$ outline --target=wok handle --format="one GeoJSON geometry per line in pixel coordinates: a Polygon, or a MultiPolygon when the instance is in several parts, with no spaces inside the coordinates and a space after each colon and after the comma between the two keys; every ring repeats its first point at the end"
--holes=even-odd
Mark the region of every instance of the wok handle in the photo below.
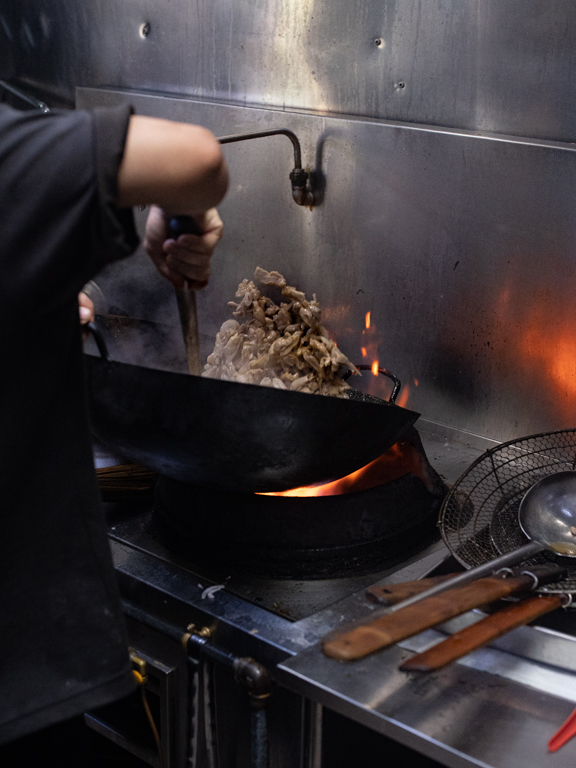
{"type": "Polygon", "coordinates": [[[192,217],[184,215],[179,215],[171,218],[168,223],[168,230],[169,236],[175,239],[182,235],[187,234],[202,235],[203,233],[201,228],[192,217]]]}
{"type": "MultiPolygon", "coordinates": [[[[400,379],[393,373],[384,368],[380,367],[378,369],[378,373],[387,377],[393,382],[393,390],[387,402],[391,404],[394,404],[402,386],[400,379]]],[[[372,370],[372,365],[359,364],[355,366],[358,370],[372,370]]],[[[352,371],[348,371],[342,378],[347,381],[352,374],[352,371]]]]}
{"type": "MultiPolygon", "coordinates": [[[[183,337],[187,354],[189,371],[193,375],[201,376],[202,370],[200,355],[199,336],[195,291],[191,289],[186,281],[184,287],[175,289],[183,337]]],[[[169,236],[175,239],[184,234],[203,235],[202,230],[194,220],[188,216],[181,215],[173,217],[169,220],[168,227],[169,236]]]]}
{"type": "Polygon", "coordinates": [[[93,337],[99,352],[102,358],[105,362],[109,363],[109,355],[104,338],[100,330],[93,321],[82,326],[82,329],[89,332],[93,337]]]}
{"type": "Polygon", "coordinates": [[[489,602],[521,592],[530,590],[535,587],[535,578],[531,573],[504,579],[493,576],[481,579],[444,594],[434,596],[417,605],[410,606],[396,613],[392,613],[376,619],[369,623],[339,634],[326,640],[323,646],[323,653],[332,658],[344,661],[356,660],[376,651],[387,647],[489,602]]]}
{"type": "Polygon", "coordinates": [[[566,595],[533,596],[508,606],[499,611],[456,633],[424,652],[413,656],[400,666],[400,670],[426,672],[436,671],[500,637],[510,631],[554,610],[566,603],[566,595]]]}

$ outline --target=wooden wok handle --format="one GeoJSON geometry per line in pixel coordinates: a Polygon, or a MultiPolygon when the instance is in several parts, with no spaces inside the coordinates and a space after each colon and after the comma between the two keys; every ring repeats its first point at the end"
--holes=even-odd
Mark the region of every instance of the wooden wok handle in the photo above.
{"type": "Polygon", "coordinates": [[[534,578],[528,574],[504,579],[495,577],[487,577],[453,590],[432,597],[361,626],[335,636],[325,641],[323,647],[324,654],[335,659],[349,661],[361,658],[373,652],[391,645],[491,601],[530,589],[534,586],[534,578]]]}
{"type": "Polygon", "coordinates": [[[435,585],[452,578],[455,574],[449,574],[441,576],[425,578],[408,582],[394,584],[368,587],[366,591],[366,595],[370,601],[388,606],[394,605],[406,599],[422,592],[435,585]]]}
{"type": "MultiPolygon", "coordinates": [[[[202,371],[200,354],[199,335],[196,304],[196,293],[186,283],[183,288],[175,289],[183,337],[187,354],[189,371],[193,375],[201,376],[202,371]]],[[[169,235],[175,239],[184,234],[202,235],[202,231],[195,221],[190,216],[177,216],[170,219],[168,227],[169,235]]]]}
{"type": "Polygon", "coordinates": [[[185,346],[187,354],[189,372],[193,375],[200,376],[202,372],[199,344],[199,335],[196,304],[196,293],[186,284],[183,288],[175,289],[182,331],[185,346]]]}
{"type": "Polygon", "coordinates": [[[518,603],[512,604],[451,636],[423,653],[417,654],[400,666],[401,671],[412,671],[429,672],[437,670],[500,637],[510,631],[560,607],[565,601],[565,596],[561,595],[533,596],[518,603]]]}

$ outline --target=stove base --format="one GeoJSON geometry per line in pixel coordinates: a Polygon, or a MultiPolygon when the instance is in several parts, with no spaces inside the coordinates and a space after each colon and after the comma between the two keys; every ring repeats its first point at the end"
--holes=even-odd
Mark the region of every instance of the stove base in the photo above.
{"type": "Polygon", "coordinates": [[[438,493],[431,493],[420,478],[408,473],[395,481],[368,490],[338,496],[306,498],[276,497],[220,492],[163,478],[157,482],[150,533],[169,549],[194,562],[211,568],[263,578],[294,580],[337,578],[376,572],[392,566],[406,559],[438,538],[436,522],[445,487],[438,478],[438,493]]]}

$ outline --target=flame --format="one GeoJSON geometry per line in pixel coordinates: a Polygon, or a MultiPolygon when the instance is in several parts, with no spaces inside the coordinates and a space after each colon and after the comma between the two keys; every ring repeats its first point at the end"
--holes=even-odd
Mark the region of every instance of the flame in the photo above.
{"type": "MultiPolygon", "coordinates": [[[[382,336],[378,329],[376,324],[371,321],[371,310],[365,313],[365,327],[362,331],[361,347],[360,347],[362,358],[369,358],[365,362],[370,362],[370,370],[374,377],[378,377],[380,364],[379,359],[381,356],[379,353],[379,347],[382,340],[382,336]]],[[[369,378],[365,385],[365,389],[369,394],[381,397],[385,397],[386,385],[382,379],[378,379],[369,378]]],[[[404,386],[402,393],[397,402],[398,405],[406,406],[409,394],[409,389],[404,386]]],[[[415,378],[414,382],[417,387],[419,383],[415,378]]]]}
{"type": "Polygon", "coordinates": [[[414,384],[417,388],[419,385],[419,380],[416,378],[414,378],[414,384]]]}
{"type": "Polygon", "coordinates": [[[257,494],[267,496],[302,497],[332,496],[367,490],[399,478],[410,472],[421,478],[427,484],[429,480],[423,459],[408,439],[397,443],[385,453],[375,460],[341,479],[322,485],[297,488],[281,492],[277,492],[257,494]]]}
{"type": "Polygon", "coordinates": [[[401,407],[406,407],[408,402],[410,393],[410,389],[409,385],[404,385],[404,386],[396,402],[397,405],[401,407]]]}

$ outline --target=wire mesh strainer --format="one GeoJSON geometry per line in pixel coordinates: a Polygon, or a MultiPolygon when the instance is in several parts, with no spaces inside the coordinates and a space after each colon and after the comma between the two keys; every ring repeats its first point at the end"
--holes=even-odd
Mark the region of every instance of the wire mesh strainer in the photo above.
{"type": "MultiPolygon", "coordinates": [[[[474,462],[455,484],[445,500],[440,514],[439,525],[442,537],[454,557],[467,568],[480,565],[526,544],[529,540],[521,531],[518,521],[518,509],[523,496],[533,484],[552,473],[576,469],[576,428],[534,435],[505,443],[486,452],[474,462]]],[[[568,568],[568,574],[561,582],[544,586],[535,591],[549,593],[576,592],[576,564],[573,558],[560,557],[546,551],[525,562],[533,564],[554,561],[568,568]]]]}

